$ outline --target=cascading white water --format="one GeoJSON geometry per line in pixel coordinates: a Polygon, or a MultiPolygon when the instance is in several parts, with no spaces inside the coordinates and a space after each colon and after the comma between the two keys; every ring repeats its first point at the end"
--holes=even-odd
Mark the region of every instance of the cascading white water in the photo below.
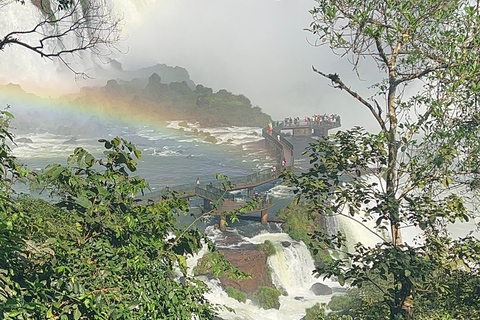
{"type": "MultiPolygon", "coordinates": [[[[335,218],[338,228],[335,232],[339,230],[344,233],[347,239],[348,250],[353,251],[353,246],[359,242],[366,246],[373,247],[384,239],[388,240],[391,239],[389,232],[389,227],[387,224],[387,229],[380,232],[375,229],[375,221],[377,217],[373,218],[374,219],[363,220],[364,216],[363,217],[364,212],[360,212],[354,217],[350,216],[348,208],[346,206],[343,211],[343,215],[339,215],[335,218]]],[[[403,242],[410,245],[416,245],[420,241],[422,231],[418,227],[408,226],[402,226],[401,231],[403,242]]],[[[385,190],[385,183],[384,179],[371,175],[366,175],[364,178],[368,184],[377,183],[376,191],[385,190]]],[[[332,230],[326,225],[331,235],[333,230],[332,230]]]]}
{"type": "Polygon", "coordinates": [[[297,242],[285,237],[285,239],[279,242],[278,241],[274,242],[276,254],[268,258],[269,265],[272,269],[272,281],[276,287],[284,289],[289,295],[304,294],[305,290],[310,288],[316,281],[312,274],[315,268],[314,263],[307,248],[303,242],[297,242]]]}
{"type": "MultiPolygon", "coordinates": [[[[346,235],[348,251],[352,251],[355,244],[359,242],[366,246],[372,247],[384,240],[381,240],[389,235],[381,232],[379,236],[374,233],[375,229],[375,219],[365,219],[364,212],[363,210],[353,217],[349,214],[349,209],[346,205],[343,210],[342,215],[338,215],[326,218],[325,223],[328,234],[335,234],[339,231],[346,235]]],[[[369,175],[364,177],[368,184],[377,183],[376,188],[378,192],[385,185],[385,181],[381,178],[369,175]]]]}
{"type": "MultiPolygon", "coordinates": [[[[311,307],[317,303],[328,303],[332,295],[316,296],[309,288],[315,283],[323,283],[334,289],[340,287],[338,283],[328,280],[317,279],[313,275],[314,263],[305,244],[293,240],[286,233],[271,233],[265,232],[251,238],[243,237],[242,243],[260,244],[267,240],[272,242],[276,250],[276,254],[268,258],[268,264],[271,270],[272,281],[279,290],[288,294],[280,296],[280,310],[273,309],[265,310],[260,308],[247,298],[247,303],[241,303],[229,297],[216,280],[207,280],[211,291],[207,296],[210,301],[228,306],[236,310],[234,314],[226,311],[219,312],[223,319],[240,320],[297,320],[303,317],[306,313],[305,309],[311,307]]],[[[222,238],[220,232],[208,227],[206,232],[212,238],[222,238]]],[[[191,267],[195,266],[198,256],[188,260],[191,267]]]]}

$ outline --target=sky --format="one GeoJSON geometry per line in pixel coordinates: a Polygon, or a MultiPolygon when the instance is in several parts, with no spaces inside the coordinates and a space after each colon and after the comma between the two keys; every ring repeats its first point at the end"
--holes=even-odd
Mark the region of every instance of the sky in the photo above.
{"type": "MultiPolygon", "coordinates": [[[[351,88],[363,93],[370,83],[361,79],[370,77],[367,71],[359,80],[348,62],[334,55],[327,46],[314,47],[315,36],[306,30],[313,19],[308,11],[314,7],[316,2],[311,0],[113,0],[120,14],[124,12],[125,23],[124,40],[120,45],[121,52],[112,57],[122,63],[124,69],[134,70],[159,63],[186,68],[194,82],[218,90],[225,89],[235,94],[243,94],[275,120],[297,116],[302,118],[316,114],[339,114],[342,119],[342,130],[359,125],[376,132],[377,126],[368,110],[342,91],[332,88],[329,81],[312,71],[312,66],[327,73],[338,73],[351,88]]],[[[69,90],[78,90],[79,83],[74,81],[74,76],[51,62],[25,53],[23,48],[7,48],[0,56],[0,83],[11,82],[18,83],[28,90],[41,85],[44,96],[61,92],[66,78],[72,85],[69,90]]],[[[33,14],[22,11],[23,21],[18,12],[12,12],[10,18],[0,21],[0,37],[5,29],[18,27],[33,14]]],[[[86,69],[90,68],[87,61],[81,61],[86,69]]]]}

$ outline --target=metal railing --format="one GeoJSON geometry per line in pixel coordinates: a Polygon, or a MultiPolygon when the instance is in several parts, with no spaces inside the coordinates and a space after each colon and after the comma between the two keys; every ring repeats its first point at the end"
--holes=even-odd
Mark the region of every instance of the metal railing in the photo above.
{"type": "Polygon", "coordinates": [[[281,173],[281,166],[276,166],[274,172],[269,169],[260,171],[244,176],[233,177],[229,179],[232,186],[230,190],[225,182],[211,181],[204,186],[198,186],[194,183],[167,187],[161,190],[145,194],[142,199],[160,198],[167,195],[172,192],[176,193],[179,198],[186,197],[200,196],[213,201],[217,201],[221,199],[235,201],[236,199],[235,194],[228,192],[231,190],[237,190],[262,184],[262,183],[274,180],[280,177],[281,173]]]}
{"type": "Polygon", "coordinates": [[[226,191],[213,187],[211,187],[207,185],[208,190],[200,187],[195,187],[195,194],[199,196],[207,199],[213,201],[226,200],[230,200],[234,201],[236,197],[232,194],[226,191]]]}
{"type": "Polygon", "coordinates": [[[278,131],[272,130],[272,134],[270,134],[268,128],[263,128],[262,131],[262,136],[271,141],[273,141],[278,148],[283,149],[284,146],[288,147],[291,150],[295,149],[294,148],[293,144],[289,142],[289,141],[282,136],[280,135],[278,131]]]}

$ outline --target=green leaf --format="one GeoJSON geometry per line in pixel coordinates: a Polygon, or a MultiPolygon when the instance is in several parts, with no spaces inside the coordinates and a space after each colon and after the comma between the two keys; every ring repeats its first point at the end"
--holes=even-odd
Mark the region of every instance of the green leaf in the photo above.
{"type": "Polygon", "coordinates": [[[92,205],[91,201],[86,197],[84,196],[80,196],[75,199],[75,203],[81,206],[82,207],[87,209],[91,207],[92,205]]]}
{"type": "Polygon", "coordinates": [[[134,151],[134,153],[137,159],[141,160],[141,151],[137,149],[134,151]]]}
{"type": "Polygon", "coordinates": [[[75,306],[74,311],[74,315],[73,313],[74,319],[75,320],[76,320],[80,319],[81,315],[82,315],[79,309],[78,310],[78,306],[75,306]]]}

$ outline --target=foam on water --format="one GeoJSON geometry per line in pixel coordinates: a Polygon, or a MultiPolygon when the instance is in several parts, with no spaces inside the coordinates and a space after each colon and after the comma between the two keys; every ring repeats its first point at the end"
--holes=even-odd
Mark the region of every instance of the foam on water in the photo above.
{"type": "Polygon", "coordinates": [[[69,136],[56,135],[49,133],[43,133],[39,134],[23,134],[16,137],[16,140],[20,140],[22,142],[16,142],[16,145],[12,145],[13,155],[22,160],[28,159],[49,158],[62,158],[66,159],[70,154],[72,154],[75,148],[80,146],[85,148],[92,152],[98,152],[101,150],[100,146],[95,140],[87,139],[79,139],[69,136]]]}
{"type": "Polygon", "coordinates": [[[288,186],[282,185],[277,185],[270,189],[270,195],[276,198],[283,199],[289,199],[293,198],[294,194],[293,193],[293,188],[288,186]]]}
{"type": "MultiPolygon", "coordinates": [[[[222,288],[217,280],[207,280],[211,292],[205,296],[211,301],[226,305],[234,309],[236,313],[231,313],[225,310],[219,312],[220,317],[231,320],[241,319],[290,320],[298,320],[306,314],[305,309],[311,307],[315,304],[330,301],[332,295],[317,296],[309,289],[313,284],[321,282],[331,287],[334,291],[339,288],[339,284],[331,280],[321,281],[313,276],[314,264],[306,247],[303,243],[294,241],[286,233],[270,233],[265,231],[251,238],[239,236],[243,242],[254,244],[260,244],[267,240],[271,241],[276,249],[277,253],[267,259],[272,271],[272,276],[275,285],[289,294],[279,296],[280,306],[279,310],[273,309],[265,310],[260,308],[247,298],[247,303],[241,303],[229,297],[222,288]]],[[[216,244],[224,240],[225,235],[218,231],[207,228],[207,233],[216,244]]]]}
{"type": "MultiPolygon", "coordinates": [[[[222,127],[208,128],[200,127],[198,123],[192,123],[184,121],[169,121],[167,127],[168,128],[185,131],[186,132],[193,133],[196,131],[201,131],[209,134],[217,139],[217,144],[229,144],[237,146],[244,146],[248,144],[262,140],[261,128],[243,127],[238,127],[234,126],[230,127],[222,127]],[[186,123],[186,126],[182,125],[186,123]]],[[[203,137],[198,137],[196,138],[190,138],[189,141],[205,142],[203,137]]]]}

